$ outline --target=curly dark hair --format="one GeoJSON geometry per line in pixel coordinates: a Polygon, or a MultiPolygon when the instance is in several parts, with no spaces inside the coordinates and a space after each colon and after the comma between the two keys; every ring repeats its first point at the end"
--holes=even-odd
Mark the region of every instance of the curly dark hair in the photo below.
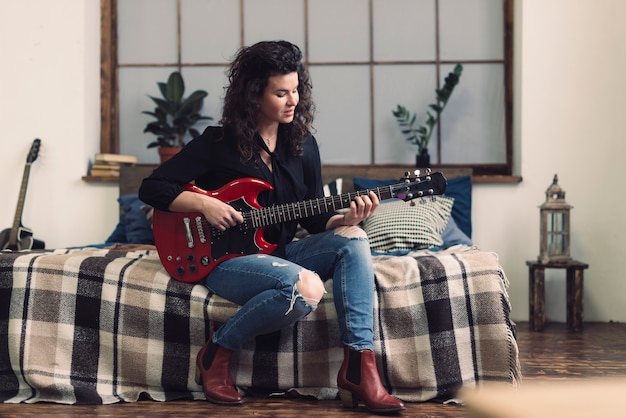
{"type": "Polygon", "coordinates": [[[298,72],[298,83],[299,102],[295,110],[294,120],[290,123],[279,125],[279,135],[288,140],[292,154],[297,156],[302,154],[301,145],[312,128],[313,116],[316,109],[311,96],[312,85],[309,74],[302,62],[302,52],[296,45],[286,41],[263,41],[248,47],[241,48],[237,53],[228,72],[229,85],[226,90],[222,116],[220,123],[225,127],[233,130],[239,151],[243,161],[249,161],[259,146],[255,138],[261,98],[267,85],[269,76],[288,74],[294,72],[298,72]]]}

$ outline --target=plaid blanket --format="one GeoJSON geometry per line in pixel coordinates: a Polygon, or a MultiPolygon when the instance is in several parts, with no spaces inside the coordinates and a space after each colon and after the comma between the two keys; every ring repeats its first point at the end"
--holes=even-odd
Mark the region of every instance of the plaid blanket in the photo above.
{"type": "MultiPolygon", "coordinates": [[[[212,328],[227,320],[239,307],[208,292],[204,286],[177,282],[166,275],[154,251],[131,251],[98,249],[60,250],[0,253],[0,400],[4,402],[54,402],[70,404],[93,404],[135,401],[145,395],[160,401],[204,398],[201,387],[195,383],[195,357],[212,328]]],[[[520,378],[517,348],[510,321],[505,277],[494,254],[475,250],[442,253],[417,253],[402,257],[375,257],[376,276],[375,343],[381,378],[392,394],[410,402],[453,397],[459,389],[491,380],[517,384],[520,378]]],[[[326,282],[328,293],[316,311],[292,328],[259,337],[234,356],[231,372],[236,386],[254,391],[296,391],[321,398],[336,396],[336,376],[343,357],[330,283],[326,282]]]]}

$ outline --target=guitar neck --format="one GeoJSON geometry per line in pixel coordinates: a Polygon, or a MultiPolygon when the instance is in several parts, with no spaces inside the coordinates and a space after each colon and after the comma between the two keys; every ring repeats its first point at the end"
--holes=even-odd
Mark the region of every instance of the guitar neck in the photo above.
{"type": "Polygon", "coordinates": [[[24,203],[26,192],[30,171],[31,163],[27,162],[25,166],[19,195],[15,214],[12,228],[11,229],[9,237],[9,245],[16,245],[23,212],[24,203]]]}
{"type": "Polygon", "coordinates": [[[244,219],[244,224],[254,229],[274,224],[303,219],[314,216],[329,213],[342,209],[349,208],[350,204],[357,196],[366,195],[371,191],[375,193],[379,200],[385,200],[393,197],[392,190],[393,186],[382,187],[320,198],[304,201],[261,208],[243,213],[244,219]]]}

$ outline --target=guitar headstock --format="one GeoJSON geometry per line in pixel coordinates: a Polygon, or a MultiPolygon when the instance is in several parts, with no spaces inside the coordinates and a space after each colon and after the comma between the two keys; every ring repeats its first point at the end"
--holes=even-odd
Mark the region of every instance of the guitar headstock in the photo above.
{"type": "Polygon", "coordinates": [[[41,146],[41,140],[37,138],[33,142],[31,146],[30,150],[26,159],[26,163],[29,164],[34,162],[37,158],[39,154],[40,144],[41,146]]]}
{"type": "Polygon", "coordinates": [[[392,197],[398,198],[407,201],[417,198],[432,196],[441,195],[445,192],[447,185],[447,181],[444,175],[439,172],[431,173],[430,169],[426,169],[426,175],[421,176],[418,169],[412,177],[409,172],[406,172],[404,177],[400,180],[398,184],[391,186],[392,197]]]}

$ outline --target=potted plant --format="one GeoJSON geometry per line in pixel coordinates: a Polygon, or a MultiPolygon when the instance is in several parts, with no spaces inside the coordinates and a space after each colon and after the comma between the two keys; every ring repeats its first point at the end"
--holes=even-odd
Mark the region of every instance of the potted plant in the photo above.
{"type": "Polygon", "coordinates": [[[455,87],[459,82],[463,67],[461,64],[457,64],[452,72],[445,78],[443,88],[435,90],[436,94],[436,103],[428,106],[434,113],[427,111],[427,119],[421,126],[414,127],[417,117],[416,113],[411,114],[407,108],[398,104],[396,110],[392,110],[392,112],[406,140],[417,146],[416,163],[416,167],[421,168],[430,166],[430,156],[428,152],[428,147],[429,141],[440,116],[452,94],[455,87]]]}
{"type": "Polygon", "coordinates": [[[171,73],[166,83],[162,82],[157,82],[162,98],[149,96],[157,106],[153,111],[143,111],[142,113],[152,116],[157,120],[148,123],[144,130],[157,136],[156,140],[148,144],[147,148],[158,147],[162,162],[168,159],[182,148],[185,144],[184,139],[188,131],[192,138],[199,136],[200,132],[192,127],[200,120],[213,120],[211,116],[203,116],[199,113],[203,105],[204,98],[209,94],[203,90],[196,90],[189,97],[184,98],[185,85],[181,74],[176,71],[171,73]]]}

